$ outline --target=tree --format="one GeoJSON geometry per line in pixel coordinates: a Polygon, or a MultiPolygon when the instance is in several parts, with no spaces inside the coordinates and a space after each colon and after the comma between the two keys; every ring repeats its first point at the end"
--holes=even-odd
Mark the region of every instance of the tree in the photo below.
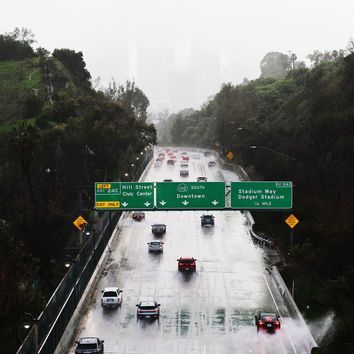
{"type": "Polygon", "coordinates": [[[105,95],[112,101],[120,103],[125,110],[133,117],[138,120],[145,122],[147,118],[147,108],[150,102],[142,90],[136,86],[134,81],[126,81],[125,85],[119,85],[119,87],[113,78],[109,83],[109,87],[105,91],[105,95]]]}
{"type": "Polygon", "coordinates": [[[35,37],[35,36],[31,30],[23,27],[20,29],[17,27],[16,26],[13,32],[5,33],[5,36],[7,36],[13,39],[13,40],[21,42],[22,44],[26,44],[30,46],[34,43],[36,42],[35,37]]]}
{"type": "Polygon", "coordinates": [[[280,52],[268,52],[263,58],[260,63],[261,73],[261,78],[268,78],[281,79],[285,77],[291,66],[291,62],[290,58],[286,55],[280,52]]]}
{"type": "Polygon", "coordinates": [[[8,142],[7,142],[9,154],[14,157],[15,161],[19,159],[22,171],[22,175],[27,184],[31,199],[32,203],[36,206],[36,202],[33,190],[33,186],[31,178],[30,169],[32,161],[34,156],[34,152],[37,148],[39,144],[40,138],[38,129],[27,123],[22,122],[17,125],[13,127],[8,135],[8,142]]]}
{"type": "Polygon", "coordinates": [[[73,77],[73,81],[77,84],[84,86],[91,87],[90,78],[91,80],[91,76],[86,68],[86,64],[83,58],[83,52],[75,52],[74,50],[66,49],[55,49],[52,54],[54,58],[58,59],[67,69],[71,73],[73,77]]]}
{"type": "Polygon", "coordinates": [[[311,62],[313,66],[314,67],[315,67],[324,62],[329,62],[334,60],[339,56],[339,52],[335,51],[324,51],[322,52],[318,50],[314,50],[313,53],[309,54],[307,57],[311,62]]]}

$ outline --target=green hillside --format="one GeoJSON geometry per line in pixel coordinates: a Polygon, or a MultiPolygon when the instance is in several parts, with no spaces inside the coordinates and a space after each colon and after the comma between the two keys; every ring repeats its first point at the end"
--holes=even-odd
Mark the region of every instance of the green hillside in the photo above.
{"type": "Polygon", "coordinates": [[[45,89],[42,71],[39,64],[39,58],[29,58],[29,59],[17,61],[13,60],[10,61],[0,62],[0,122],[9,123],[27,118],[26,115],[32,100],[36,98],[42,101],[45,95],[45,89]]]}

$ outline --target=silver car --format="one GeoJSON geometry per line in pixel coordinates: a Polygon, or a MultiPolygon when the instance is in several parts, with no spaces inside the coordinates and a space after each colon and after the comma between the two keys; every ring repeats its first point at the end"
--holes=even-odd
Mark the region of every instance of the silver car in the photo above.
{"type": "Polygon", "coordinates": [[[121,290],[117,287],[108,287],[103,290],[102,291],[101,303],[102,307],[116,307],[121,306],[122,302],[122,290],[121,290]]]}
{"type": "Polygon", "coordinates": [[[148,243],[148,251],[151,252],[163,252],[163,246],[164,242],[160,241],[152,241],[148,243]]]}

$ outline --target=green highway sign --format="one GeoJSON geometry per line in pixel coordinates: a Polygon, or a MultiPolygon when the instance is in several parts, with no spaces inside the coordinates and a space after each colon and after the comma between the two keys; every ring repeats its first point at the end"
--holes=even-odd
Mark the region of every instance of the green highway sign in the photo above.
{"type": "Polygon", "coordinates": [[[249,182],[231,182],[231,209],[291,209],[293,204],[293,186],[291,181],[255,181],[249,182]]]}
{"type": "Polygon", "coordinates": [[[225,208],[225,182],[158,182],[156,184],[156,202],[155,204],[157,209],[221,209],[225,208]]]}
{"type": "Polygon", "coordinates": [[[98,210],[125,210],[148,209],[154,209],[154,182],[95,182],[95,208],[98,210]]]}

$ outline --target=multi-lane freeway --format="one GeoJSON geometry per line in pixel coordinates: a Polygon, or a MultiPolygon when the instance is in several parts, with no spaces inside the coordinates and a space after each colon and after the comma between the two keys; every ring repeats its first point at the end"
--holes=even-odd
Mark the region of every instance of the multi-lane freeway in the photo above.
{"type": "MultiPolygon", "coordinates": [[[[288,310],[271,277],[265,269],[269,260],[268,252],[252,242],[246,216],[238,211],[214,211],[215,227],[201,227],[200,218],[202,211],[146,212],[146,217],[141,221],[134,221],[129,212],[124,213],[119,223],[111,253],[94,294],[90,294],[92,301],[81,321],[77,338],[85,336],[96,336],[104,340],[105,353],[124,354],[185,354],[272,353],[305,353],[308,346],[305,330],[290,318],[288,310]],[[265,310],[281,314],[282,328],[274,334],[257,333],[254,317],[257,312],[265,310]],[[138,321],[136,315],[136,303],[145,297],[155,298],[161,305],[160,321],[138,321]],[[108,310],[100,306],[101,289],[109,286],[117,286],[123,290],[123,302],[121,308],[108,310]],[[197,258],[197,272],[185,275],[177,271],[177,257],[192,256],[197,258]],[[147,243],[156,238],[164,239],[164,252],[160,254],[149,253],[147,243]],[[165,223],[168,231],[158,238],[151,233],[152,223],[165,223]]],[[[169,178],[175,181],[195,181],[198,176],[206,176],[210,182],[226,179],[238,180],[237,175],[221,170],[219,166],[209,167],[207,163],[210,159],[201,153],[189,152],[189,177],[180,177],[180,158],[174,166],[168,166],[165,159],[161,167],[150,166],[144,177],[144,181],[162,181],[169,178]]],[[[74,345],[67,352],[74,353],[74,345]]]]}

